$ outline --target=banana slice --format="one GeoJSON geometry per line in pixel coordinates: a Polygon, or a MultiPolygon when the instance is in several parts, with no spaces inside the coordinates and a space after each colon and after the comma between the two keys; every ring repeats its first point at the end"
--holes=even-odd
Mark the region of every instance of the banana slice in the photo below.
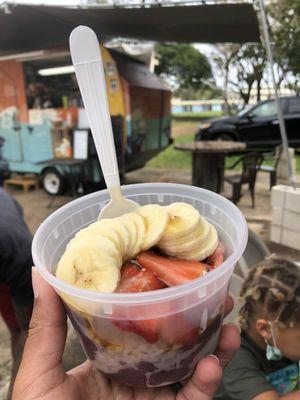
{"type": "Polygon", "coordinates": [[[75,237],[71,242],[74,240],[79,240],[83,237],[98,236],[102,236],[106,237],[112,241],[116,246],[119,252],[121,259],[123,256],[127,248],[128,243],[128,235],[126,230],[123,225],[118,223],[117,219],[104,219],[91,224],[86,228],[78,232],[75,237]]]}
{"type": "Polygon", "coordinates": [[[157,204],[150,204],[141,207],[136,210],[136,212],[144,217],[146,221],[146,233],[143,241],[141,250],[147,250],[154,246],[159,242],[163,235],[169,222],[170,217],[165,207],[163,207],[157,204]]]}
{"type": "Polygon", "coordinates": [[[129,235],[130,242],[125,255],[124,260],[125,261],[135,257],[140,251],[144,238],[146,231],[146,225],[145,218],[138,214],[134,212],[131,213],[125,214],[119,218],[120,219],[128,231],[129,235]]]}
{"type": "Polygon", "coordinates": [[[140,253],[144,240],[146,233],[146,219],[141,215],[134,212],[132,216],[130,217],[134,220],[133,221],[136,226],[136,240],[134,244],[130,258],[132,258],[136,257],[138,253],[140,253]]]}
{"type": "Polygon", "coordinates": [[[119,236],[114,230],[110,229],[109,228],[108,230],[109,226],[103,219],[103,223],[102,221],[98,221],[92,224],[86,228],[80,231],[76,234],[74,239],[72,239],[68,246],[69,249],[69,247],[83,238],[88,237],[92,237],[103,236],[107,238],[113,242],[118,250],[119,254],[120,253],[122,248],[121,245],[119,236]]]}
{"type": "Polygon", "coordinates": [[[123,260],[125,256],[126,255],[130,240],[128,230],[126,227],[119,218],[114,218],[116,219],[111,219],[110,225],[111,229],[115,231],[118,235],[120,239],[121,243],[121,254],[123,260]]]}
{"type": "Polygon", "coordinates": [[[170,215],[170,219],[168,224],[162,236],[161,241],[172,241],[179,238],[183,237],[195,231],[199,222],[199,213],[191,204],[177,202],[165,207],[170,215]]]}
{"type": "Polygon", "coordinates": [[[120,278],[120,264],[116,255],[115,246],[108,238],[98,236],[96,237],[84,237],[68,247],[58,264],[55,276],[65,282],[83,288],[105,292],[111,292],[115,290],[120,278]]]}
{"type": "Polygon", "coordinates": [[[178,255],[178,258],[180,253],[194,252],[198,249],[202,247],[204,243],[206,243],[208,239],[210,231],[210,224],[203,218],[199,216],[199,222],[197,227],[195,231],[183,237],[181,237],[172,241],[167,240],[159,242],[159,248],[163,251],[170,255],[178,255]]]}
{"type": "Polygon", "coordinates": [[[192,252],[191,251],[183,252],[178,253],[178,257],[181,258],[191,260],[196,260],[201,261],[208,257],[209,256],[215,251],[217,247],[219,242],[217,232],[215,228],[211,223],[210,225],[209,223],[210,227],[209,235],[207,239],[199,248],[192,252]]]}
{"type": "Polygon", "coordinates": [[[88,240],[92,240],[95,238],[99,238],[105,243],[103,243],[106,249],[106,251],[113,255],[118,261],[118,265],[121,266],[122,264],[122,256],[120,248],[119,238],[116,232],[104,226],[98,225],[100,226],[94,224],[88,227],[85,232],[80,235],[80,231],[69,243],[67,249],[73,248],[83,239],[88,240]],[[100,232],[103,231],[103,233],[100,232]]]}

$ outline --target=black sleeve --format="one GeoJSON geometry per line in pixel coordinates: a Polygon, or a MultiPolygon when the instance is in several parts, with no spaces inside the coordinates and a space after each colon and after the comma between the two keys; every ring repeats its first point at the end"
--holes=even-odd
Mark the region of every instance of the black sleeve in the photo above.
{"type": "Polygon", "coordinates": [[[259,364],[251,353],[245,349],[240,349],[233,359],[225,369],[220,389],[215,399],[238,400],[251,400],[260,394],[265,392],[274,390],[273,386],[268,382],[260,368],[259,364]]]}
{"type": "Polygon", "coordinates": [[[31,252],[32,236],[22,217],[22,207],[17,203],[13,197],[0,188],[0,282],[8,285],[13,296],[18,296],[20,292],[26,293],[30,293],[31,281],[31,268],[33,264],[31,252]]]}
{"type": "Polygon", "coordinates": [[[31,271],[33,264],[31,252],[31,246],[32,238],[30,232],[24,227],[19,225],[18,228],[13,231],[0,229],[0,281],[8,286],[14,300],[18,303],[26,303],[32,301],[32,294],[31,271]]]}
{"type": "Polygon", "coordinates": [[[23,220],[23,209],[21,205],[13,198],[12,199],[13,201],[18,213],[23,220]]]}

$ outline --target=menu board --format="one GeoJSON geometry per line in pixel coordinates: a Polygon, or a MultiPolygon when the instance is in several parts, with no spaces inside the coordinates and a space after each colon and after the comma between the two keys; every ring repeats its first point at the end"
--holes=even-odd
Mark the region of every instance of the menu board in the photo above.
{"type": "Polygon", "coordinates": [[[75,130],[74,133],[74,141],[73,150],[74,158],[77,159],[84,159],[84,160],[88,158],[88,131],[86,130],[75,130]]]}

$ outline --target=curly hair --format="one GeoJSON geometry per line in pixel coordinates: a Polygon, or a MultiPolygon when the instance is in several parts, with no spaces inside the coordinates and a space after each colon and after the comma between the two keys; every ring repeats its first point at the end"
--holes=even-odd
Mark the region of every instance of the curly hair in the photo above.
{"type": "Polygon", "coordinates": [[[300,323],[300,268],[290,260],[272,254],[271,256],[259,263],[251,269],[249,274],[242,286],[240,293],[240,300],[242,304],[239,314],[238,322],[242,330],[247,329],[254,320],[265,315],[271,320],[278,322],[279,326],[286,327],[293,327],[300,323]]]}

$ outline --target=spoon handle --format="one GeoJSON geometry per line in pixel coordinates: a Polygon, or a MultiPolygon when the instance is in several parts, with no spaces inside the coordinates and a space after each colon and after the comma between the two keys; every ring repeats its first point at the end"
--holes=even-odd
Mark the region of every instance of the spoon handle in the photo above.
{"type": "Polygon", "coordinates": [[[71,56],[81,94],[89,122],[95,145],[107,188],[109,189],[120,186],[119,174],[112,128],[107,96],[103,62],[97,37],[93,30],[84,26],[79,26],[72,31],[69,41],[71,56]]]}

